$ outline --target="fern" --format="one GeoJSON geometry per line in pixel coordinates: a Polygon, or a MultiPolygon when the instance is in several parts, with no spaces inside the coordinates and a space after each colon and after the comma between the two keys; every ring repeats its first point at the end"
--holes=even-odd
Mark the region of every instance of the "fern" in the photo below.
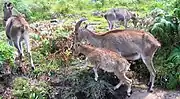
{"type": "Polygon", "coordinates": [[[166,71],[166,75],[165,75],[168,80],[166,84],[166,87],[169,89],[173,89],[177,88],[177,87],[180,82],[180,77],[179,79],[180,75],[180,60],[179,62],[180,58],[180,46],[178,46],[174,48],[171,52],[168,58],[167,59],[166,63],[170,65],[165,65],[168,66],[164,68],[168,69],[166,71]]]}
{"type": "Polygon", "coordinates": [[[160,60],[156,63],[158,63],[159,67],[157,67],[158,71],[157,81],[157,85],[159,85],[162,87],[169,89],[175,89],[177,88],[179,83],[180,83],[180,60],[180,46],[178,46],[174,48],[172,45],[177,44],[175,43],[179,42],[179,33],[178,33],[180,28],[179,26],[178,17],[175,15],[169,15],[171,14],[163,15],[161,13],[161,15],[155,18],[155,23],[151,26],[150,31],[150,32],[158,38],[162,44],[162,48],[160,49],[167,49],[165,50],[160,50],[167,55],[163,56],[161,55],[158,60],[160,60]],[[168,50],[173,50],[169,53],[168,55],[168,50]]]}
{"type": "Polygon", "coordinates": [[[172,52],[171,51],[170,55],[167,60],[169,62],[171,62],[177,65],[179,65],[180,63],[179,59],[180,61],[180,46],[179,46],[175,48],[174,48],[172,52]]]}
{"type": "Polygon", "coordinates": [[[166,27],[164,23],[162,22],[158,22],[160,23],[155,23],[150,31],[151,33],[157,37],[158,37],[158,39],[162,42],[160,43],[167,44],[170,42],[170,39],[167,32],[164,31],[166,31],[165,27],[166,27]]]}
{"type": "Polygon", "coordinates": [[[178,79],[178,75],[179,77],[180,75],[179,73],[175,74],[169,74],[169,80],[166,86],[168,89],[173,89],[177,88],[178,84],[180,83],[180,79],[178,79]]]}
{"type": "Polygon", "coordinates": [[[175,42],[178,41],[179,37],[177,36],[180,35],[176,32],[178,31],[177,24],[172,22],[174,21],[173,20],[174,16],[173,16],[165,15],[167,16],[157,17],[156,17],[154,25],[150,28],[150,32],[157,37],[158,37],[162,44],[166,45],[170,45],[175,42]]]}
{"type": "Polygon", "coordinates": [[[174,10],[173,11],[175,16],[179,18],[180,20],[180,0],[176,0],[174,3],[174,10]]]}
{"type": "Polygon", "coordinates": [[[162,16],[166,14],[167,13],[163,10],[159,8],[156,8],[150,12],[150,15],[154,17],[162,16]]]}

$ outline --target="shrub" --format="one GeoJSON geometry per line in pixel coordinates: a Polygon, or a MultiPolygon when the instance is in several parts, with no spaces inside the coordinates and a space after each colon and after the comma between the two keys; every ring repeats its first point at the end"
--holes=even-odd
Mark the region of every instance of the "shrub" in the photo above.
{"type": "Polygon", "coordinates": [[[0,70],[1,72],[4,67],[4,64],[7,63],[12,66],[14,66],[14,47],[11,46],[5,42],[1,40],[0,41],[0,70]]]}
{"type": "Polygon", "coordinates": [[[174,89],[178,88],[180,81],[180,71],[179,73],[180,69],[180,65],[179,67],[180,64],[179,59],[180,59],[179,55],[180,51],[180,47],[179,46],[172,48],[168,48],[169,49],[173,49],[172,51],[168,51],[167,53],[167,48],[163,48],[165,50],[161,50],[161,51],[158,56],[157,56],[155,60],[157,60],[156,62],[157,68],[156,66],[157,70],[157,79],[156,84],[162,88],[173,89],[174,89]],[[166,54],[163,55],[163,52],[164,54],[166,50],[166,54]],[[169,52],[171,53],[168,53],[169,52]]]}
{"type": "Polygon", "coordinates": [[[180,8],[175,8],[173,12],[174,12],[174,16],[178,17],[180,20],[180,8]]]}
{"type": "MultiPolygon", "coordinates": [[[[158,38],[162,44],[168,46],[166,45],[171,45],[176,42],[177,42],[179,38],[178,35],[179,37],[178,30],[178,24],[174,23],[173,22],[173,18],[177,18],[176,17],[170,16],[163,16],[161,17],[156,17],[154,25],[150,28],[150,32],[154,35],[156,36],[154,37],[158,37],[158,38]]],[[[176,21],[178,21],[177,19],[176,21]]]]}
{"type": "Polygon", "coordinates": [[[75,8],[74,4],[71,2],[64,0],[60,0],[58,1],[57,1],[55,5],[52,6],[51,11],[58,13],[56,12],[58,12],[64,15],[72,13],[74,13],[74,9],[72,8],[75,8]],[[63,5],[63,6],[62,7],[62,5],[63,5]],[[60,6],[61,6],[61,7],[60,8],[60,6]]]}
{"type": "Polygon", "coordinates": [[[21,99],[47,99],[47,96],[49,88],[47,84],[46,83],[42,81],[30,80],[26,78],[18,77],[17,79],[16,77],[13,83],[13,96],[21,99]]]}
{"type": "MultiPolygon", "coordinates": [[[[82,69],[74,68],[73,71],[65,74],[63,73],[64,76],[60,77],[60,78],[62,81],[63,85],[63,89],[60,89],[60,93],[62,97],[60,97],[64,99],[81,98],[96,99],[103,99],[109,95],[111,94],[112,96],[114,93],[113,86],[106,80],[110,77],[111,80],[113,79],[111,77],[113,77],[112,75],[110,76],[108,78],[108,75],[103,73],[98,72],[99,76],[99,77],[98,81],[95,81],[94,78],[94,73],[90,70],[86,68],[82,69]]],[[[67,69],[66,71],[68,71],[67,69]]],[[[117,81],[116,83],[118,83],[117,81]]]]}
{"type": "Polygon", "coordinates": [[[157,85],[158,85],[164,88],[171,89],[175,89],[179,86],[178,83],[180,83],[180,78],[179,80],[180,75],[179,70],[180,72],[180,66],[179,68],[180,62],[179,63],[180,55],[179,57],[180,48],[178,44],[180,37],[178,32],[180,31],[178,30],[179,26],[178,17],[174,15],[175,14],[170,15],[166,13],[165,15],[161,14],[161,16],[157,16],[155,20],[155,22],[150,29],[150,31],[154,36],[158,38],[161,43],[162,43],[161,52],[158,52],[158,54],[155,60],[156,60],[157,70],[157,85]],[[176,47],[173,46],[176,45],[176,47]]]}
{"type": "Polygon", "coordinates": [[[19,12],[24,14],[29,18],[31,14],[31,11],[28,5],[22,0],[12,0],[12,2],[14,6],[15,10],[16,8],[18,12],[19,10],[19,12]]]}

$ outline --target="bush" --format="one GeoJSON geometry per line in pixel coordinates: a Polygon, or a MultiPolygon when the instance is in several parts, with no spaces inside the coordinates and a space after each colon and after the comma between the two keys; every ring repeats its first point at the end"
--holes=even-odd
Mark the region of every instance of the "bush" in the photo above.
{"type": "Polygon", "coordinates": [[[27,19],[33,21],[31,20],[35,21],[41,19],[49,19],[50,17],[50,13],[48,13],[50,8],[50,6],[47,2],[49,1],[44,2],[46,1],[42,0],[44,1],[40,0],[34,0],[33,2],[28,0],[27,1],[21,0],[12,0],[13,4],[14,4],[14,8],[21,13],[25,14],[27,19]]]}
{"type": "Polygon", "coordinates": [[[174,12],[174,16],[178,17],[180,20],[180,8],[175,8],[173,12],[174,12]]]}
{"type": "Polygon", "coordinates": [[[30,18],[31,12],[31,11],[28,5],[22,0],[12,0],[12,2],[14,6],[15,10],[16,8],[18,12],[19,10],[19,12],[24,14],[28,17],[26,18],[30,18]]]}
{"type": "Polygon", "coordinates": [[[71,3],[67,3],[69,2],[65,0],[61,0],[59,1],[53,6],[52,7],[52,11],[56,12],[57,13],[58,12],[62,14],[64,14],[75,13],[73,12],[74,10],[72,9],[76,7],[71,3]],[[62,7],[62,5],[63,5],[63,6],[62,7]],[[60,8],[60,6],[61,6],[61,7],[60,8]]]}
{"type": "Polygon", "coordinates": [[[167,60],[167,61],[170,65],[168,67],[168,73],[167,74],[169,75],[166,76],[168,80],[166,87],[170,89],[174,89],[178,87],[180,85],[178,85],[180,82],[180,61],[179,63],[180,57],[180,46],[178,46],[174,48],[173,49],[170,54],[167,60]]]}
{"type": "Polygon", "coordinates": [[[164,47],[164,45],[168,46],[166,45],[171,45],[176,42],[177,42],[179,38],[178,30],[177,26],[178,27],[177,20],[175,21],[177,22],[173,23],[173,18],[177,19],[178,18],[171,16],[164,16],[160,17],[156,17],[154,25],[150,28],[150,32],[156,37],[158,37],[158,38],[163,45],[164,47]]]}
{"type": "Polygon", "coordinates": [[[47,96],[49,88],[46,83],[42,81],[30,80],[26,78],[19,77],[15,79],[13,83],[13,96],[21,99],[47,99],[47,96]]]}
{"type": "MultiPolygon", "coordinates": [[[[65,74],[63,73],[64,76],[58,78],[62,80],[61,84],[62,82],[64,85],[62,89],[60,89],[60,95],[62,99],[82,98],[95,99],[103,99],[107,97],[109,95],[113,95],[114,93],[113,87],[112,84],[111,85],[109,81],[108,83],[108,79],[114,79],[112,75],[110,76],[109,76],[103,72],[98,71],[99,76],[98,81],[95,81],[94,78],[94,72],[92,72],[92,70],[87,68],[81,69],[75,68],[71,70],[74,72],[70,72],[65,74]]],[[[119,83],[116,81],[112,83],[119,83]]]]}
{"type": "Polygon", "coordinates": [[[158,38],[161,43],[162,43],[161,52],[158,52],[158,54],[155,60],[156,60],[157,70],[157,85],[158,85],[164,88],[171,89],[175,89],[180,85],[178,85],[180,82],[180,78],[179,80],[180,75],[179,70],[180,72],[180,66],[179,68],[180,62],[179,63],[180,55],[179,57],[180,50],[179,43],[178,43],[180,38],[179,31],[179,20],[177,16],[173,14],[171,15],[167,13],[165,13],[158,16],[156,17],[155,22],[152,26],[151,25],[150,31],[154,36],[158,38]],[[176,47],[173,46],[176,45],[176,47]]]}
{"type": "Polygon", "coordinates": [[[1,40],[0,41],[0,70],[1,72],[4,67],[5,62],[6,63],[12,66],[14,66],[14,47],[11,46],[5,42],[1,40]]]}
{"type": "Polygon", "coordinates": [[[168,48],[169,49],[174,49],[171,51],[169,51],[170,53],[167,52],[167,48],[166,48],[162,48],[165,50],[161,50],[161,51],[158,56],[157,56],[155,60],[157,60],[156,62],[157,68],[156,66],[157,70],[157,79],[156,84],[162,88],[173,89],[177,89],[179,87],[180,79],[180,66],[179,66],[180,64],[179,59],[180,59],[179,55],[180,51],[180,47],[178,46],[173,48],[168,48]],[[164,54],[165,52],[166,50],[166,54],[164,54]],[[165,55],[162,55],[163,54],[165,55]]]}

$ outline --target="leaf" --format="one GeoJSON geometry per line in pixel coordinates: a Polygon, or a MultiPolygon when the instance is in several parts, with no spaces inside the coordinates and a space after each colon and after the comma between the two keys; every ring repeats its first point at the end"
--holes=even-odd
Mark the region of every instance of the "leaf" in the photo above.
{"type": "Polygon", "coordinates": [[[172,76],[174,75],[171,75],[168,83],[167,82],[167,87],[168,89],[172,89],[177,88],[178,83],[178,79],[175,77],[172,76]]]}

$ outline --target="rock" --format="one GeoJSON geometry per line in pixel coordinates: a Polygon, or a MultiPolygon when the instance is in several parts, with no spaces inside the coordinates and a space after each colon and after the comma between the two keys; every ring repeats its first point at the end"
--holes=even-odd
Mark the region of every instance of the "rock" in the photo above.
{"type": "Polygon", "coordinates": [[[101,17],[103,16],[103,13],[100,11],[96,11],[92,12],[93,17],[94,16],[101,17]]]}
{"type": "Polygon", "coordinates": [[[56,19],[52,19],[54,20],[50,20],[50,23],[58,23],[60,21],[56,19]]]}
{"type": "Polygon", "coordinates": [[[50,81],[52,87],[53,86],[60,86],[61,84],[61,79],[60,81],[59,77],[52,77],[50,81]]]}

